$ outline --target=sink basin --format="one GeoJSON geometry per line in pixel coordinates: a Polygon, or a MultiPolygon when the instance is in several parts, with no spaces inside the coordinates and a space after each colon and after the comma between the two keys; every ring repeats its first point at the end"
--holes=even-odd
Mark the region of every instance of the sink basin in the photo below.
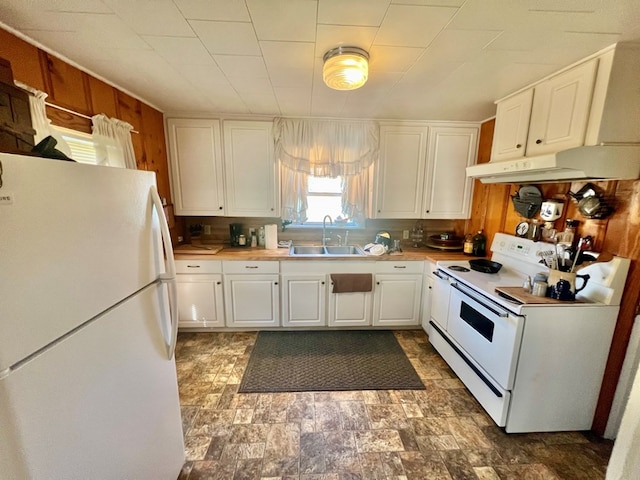
{"type": "Polygon", "coordinates": [[[325,251],[323,246],[292,246],[290,250],[290,255],[324,255],[325,251]]]}
{"type": "Polygon", "coordinates": [[[364,255],[365,253],[359,247],[352,245],[348,245],[344,246],[326,246],[325,249],[328,255],[364,255]]]}
{"type": "Polygon", "coordinates": [[[359,247],[354,245],[348,245],[344,246],[291,246],[289,254],[293,256],[321,256],[325,257],[330,256],[360,256],[365,255],[364,251],[359,247]]]}

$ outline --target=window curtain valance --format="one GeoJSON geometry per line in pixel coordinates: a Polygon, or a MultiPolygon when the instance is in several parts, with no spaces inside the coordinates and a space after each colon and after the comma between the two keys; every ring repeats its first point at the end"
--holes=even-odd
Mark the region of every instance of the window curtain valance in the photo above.
{"type": "Polygon", "coordinates": [[[132,125],[124,121],[108,117],[102,114],[99,114],[92,117],[92,123],[93,137],[95,144],[98,164],[131,169],[137,169],[137,167],[133,145],[131,138],[132,125]]]}
{"type": "Polygon", "coordinates": [[[282,165],[292,170],[320,177],[330,177],[358,175],[364,171],[377,160],[379,152],[379,128],[376,122],[369,121],[350,121],[276,118],[274,122],[275,155],[282,165]]]}

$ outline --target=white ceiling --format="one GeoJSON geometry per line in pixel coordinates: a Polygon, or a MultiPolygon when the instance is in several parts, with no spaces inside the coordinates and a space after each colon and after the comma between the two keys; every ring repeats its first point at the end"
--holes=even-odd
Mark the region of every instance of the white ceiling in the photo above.
{"type": "Polygon", "coordinates": [[[154,105],[166,113],[219,114],[404,119],[483,120],[495,114],[493,101],[554,71],[618,41],[640,41],[640,0],[0,0],[0,21],[113,84],[154,105]],[[355,45],[370,52],[370,79],[363,88],[350,92],[332,91],[322,83],[322,55],[337,45],[355,45]]]}

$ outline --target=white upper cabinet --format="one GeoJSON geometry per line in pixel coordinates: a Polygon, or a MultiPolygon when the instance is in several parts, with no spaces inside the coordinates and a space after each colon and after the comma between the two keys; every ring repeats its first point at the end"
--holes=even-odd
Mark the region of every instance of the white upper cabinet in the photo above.
{"type": "Polygon", "coordinates": [[[374,196],[374,218],[420,218],[422,209],[422,197],[426,159],[428,129],[422,126],[383,125],[380,128],[380,156],[375,169],[376,186],[374,196]]]}
{"type": "Polygon", "coordinates": [[[640,131],[636,123],[628,120],[640,116],[640,90],[637,86],[640,75],[640,44],[619,43],[582,60],[532,85],[497,102],[497,113],[491,161],[500,161],[549,154],[585,145],[626,144],[640,142],[640,131]]]}
{"type": "Polygon", "coordinates": [[[171,173],[173,202],[176,215],[198,215],[217,216],[225,214],[224,201],[223,172],[221,152],[221,132],[219,120],[201,119],[168,119],[167,123],[171,173]]]}
{"type": "Polygon", "coordinates": [[[465,167],[474,164],[476,157],[479,126],[464,124],[446,124],[405,125],[381,125],[380,130],[380,156],[375,172],[376,184],[374,196],[374,218],[468,218],[470,207],[472,182],[466,178],[465,167]]]}
{"type": "Polygon", "coordinates": [[[272,121],[224,121],[224,156],[226,203],[226,215],[241,217],[279,217],[278,198],[278,178],[274,156],[274,148],[272,128],[272,121]]]}
{"type": "Polygon", "coordinates": [[[517,158],[524,156],[526,147],[529,128],[529,124],[533,99],[533,89],[529,89],[502,101],[497,104],[496,122],[492,150],[492,161],[499,161],[517,158]]]}
{"type": "Polygon", "coordinates": [[[583,145],[587,128],[597,68],[598,60],[594,59],[551,78],[535,87],[526,151],[528,156],[541,155],[583,145]]]}
{"type": "Polygon", "coordinates": [[[476,160],[479,127],[453,126],[431,126],[428,145],[428,159],[424,190],[423,209],[421,218],[445,219],[462,218],[469,218],[473,180],[466,176],[466,167],[474,164],[476,160]]]}

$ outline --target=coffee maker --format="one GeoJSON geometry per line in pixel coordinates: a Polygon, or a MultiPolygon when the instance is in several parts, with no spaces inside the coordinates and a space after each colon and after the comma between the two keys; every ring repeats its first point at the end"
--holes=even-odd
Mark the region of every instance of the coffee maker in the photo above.
{"type": "Polygon", "coordinates": [[[232,247],[236,247],[239,246],[239,237],[242,233],[242,224],[237,223],[233,223],[229,225],[230,231],[230,243],[232,247]]]}

